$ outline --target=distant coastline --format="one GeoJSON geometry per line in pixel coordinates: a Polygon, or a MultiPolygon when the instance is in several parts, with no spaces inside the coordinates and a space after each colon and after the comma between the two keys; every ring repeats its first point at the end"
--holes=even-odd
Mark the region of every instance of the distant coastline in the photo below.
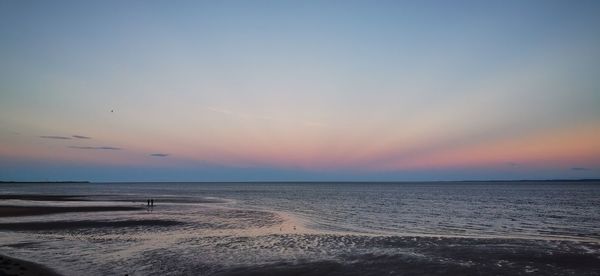
{"type": "Polygon", "coordinates": [[[92,183],[89,181],[0,181],[0,184],[5,183],[92,183]]]}

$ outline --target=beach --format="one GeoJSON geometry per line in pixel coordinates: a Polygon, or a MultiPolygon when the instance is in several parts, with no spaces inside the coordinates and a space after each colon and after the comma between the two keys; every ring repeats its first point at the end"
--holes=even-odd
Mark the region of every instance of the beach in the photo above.
{"type": "MultiPolygon", "coordinates": [[[[99,212],[135,210],[139,207],[120,207],[100,206],[78,207],[59,207],[37,206],[14,206],[6,205],[0,207],[0,218],[5,217],[13,217],[36,216],[61,213],[84,212],[99,212]]],[[[0,223],[0,229],[12,231],[22,231],[27,230],[31,231],[44,230],[60,230],[83,227],[92,228],[103,227],[107,226],[112,227],[117,227],[125,225],[147,225],[155,223],[163,223],[148,221],[136,222],[126,221],[123,223],[108,223],[90,221],[86,223],[60,222],[7,223],[0,223]]],[[[33,262],[0,255],[0,272],[4,275],[16,275],[29,276],[48,275],[46,276],[60,275],[51,269],[42,265],[33,262]]],[[[78,201],[83,200],[73,196],[31,195],[0,195],[0,200],[16,200],[39,201],[78,201]]]]}
{"type": "MultiPolygon", "coordinates": [[[[178,185],[183,192],[177,193],[175,189],[156,191],[153,184],[101,184],[87,187],[73,186],[54,187],[51,196],[22,192],[41,190],[40,186],[9,188],[13,193],[0,196],[0,254],[12,258],[3,265],[4,273],[48,271],[62,275],[368,275],[531,275],[597,275],[600,271],[600,243],[596,236],[585,234],[597,230],[592,220],[596,214],[576,206],[581,213],[570,219],[589,220],[590,229],[583,223],[578,224],[579,232],[558,226],[558,213],[548,211],[549,207],[542,208],[555,229],[537,227],[535,236],[519,228],[494,230],[493,222],[481,219],[475,228],[475,219],[461,219],[457,213],[452,229],[464,226],[451,232],[433,227],[417,231],[382,231],[391,223],[398,224],[391,215],[398,207],[392,204],[386,212],[378,206],[384,195],[397,191],[410,192],[404,201],[399,218],[406,220],[413,219],[408,210],[429,211],[416,208],[421,200],[433,205],[445,202],[423,198],[411,203],[408,198],[420,198],[419,192],[427,193],[440,187],[414,186],[370,186],[369,191],[383,191],[367,198],[362,185],[348,186],[344,194],[328,185],[299,185],[291,187],[286,185],[194,184],[178,185]],[[322,211],[306,213],[319,207],[305,205],[311,198],[298,199],[298,188],[318,201],[317,195],[329,197],[329,204],[322,211]],[[368,201],[372,208],[359,211],[353,207],[365,203],[355,200],[353,195],[368,201]],[[374,219],[373,208],[387,217],[386,221],[374,219]],[[155,207],[146,207],[148,198],[154,199],[155,207]],[[347,220],[353,213],[359,219],[347,220]],[[342,209],[345,201],[349,209],[342,209]],[[372,227],[362,223],[366,219],[372,227]],[[75,192],[58,194],[65,190],[75,192]],[[335,200],[334,195],[343,196],[335,200]]],[[[445,188],[446,192],[464,196],[463,186],[445,188]]],[[[503,186],[484,186],[486,194],[495,189],[497,194],[503,195],[503,186]]],[[[556,185],[545,187],[553,194],[558,188],[579,191],[571,186],[565,188],[556,185]]],[[[595,192],[595,186],[580,186],[581,193],[595,192]]],[[[491,202],[481,202],[479,209],[489,206],[491,202]]],[[[433,221],[435,214],[428,214],[426,219],[433,221]]],[[[414,227],[425,227],[418,219],[414,227]]],[[[486,213],[480,212],[477,216],[486,217],[486,213]]],[[[463,200],[454,196],[452,201],[463,200]]],[[[472,186],[471,191],[482,187],[472,186]]],[[[522,202],[518,196],[514,201],[522,202]]]]}
{"type": "Polygon", "coordinates": [[[17,259],[2,255],[0,255],[0,275],[6,275],[35,276],[57,276],[59,275],[52,270],[44,266],[31,262],[23,260],[17,259]]]}

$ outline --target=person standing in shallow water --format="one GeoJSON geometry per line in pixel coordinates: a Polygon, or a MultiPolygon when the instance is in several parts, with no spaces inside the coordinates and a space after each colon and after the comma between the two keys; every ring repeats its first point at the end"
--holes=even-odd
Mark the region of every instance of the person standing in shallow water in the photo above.
{"type": "Polygon", "coordinates": [[[150,199],[147,199],[147,207],[150,207],[150,199]]]}
{"type": "Polygon", "coordinates": [[[152,199],[150,199],[150,206],[153,207],[154,205],[154,200],[152,199]]]}

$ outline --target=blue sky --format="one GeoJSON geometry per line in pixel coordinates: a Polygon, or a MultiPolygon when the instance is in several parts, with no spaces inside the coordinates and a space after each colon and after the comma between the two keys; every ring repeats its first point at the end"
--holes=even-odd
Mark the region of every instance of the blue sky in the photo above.
{"type": "Polygon", "coordinates": [[[167,180],[440,180],[473,179],[572,178],[600,177],[600,82],[596,76],[600,69],[600,3],[593,1],[1,1],[0,12],[0,176],[6,180],[86,179],[102,181],[167,180]]]}

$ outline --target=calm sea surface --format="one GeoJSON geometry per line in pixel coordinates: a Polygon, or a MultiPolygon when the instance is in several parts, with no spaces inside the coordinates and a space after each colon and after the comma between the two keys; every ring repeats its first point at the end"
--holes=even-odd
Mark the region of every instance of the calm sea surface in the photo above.
{"type": "Polygon", "coordinates": [[[312,275],[323,275],[330,268],[342,275],[357,272],[376,275],[398,269],[409,269],[414,266],[413,274],[475,273],[516,274],[535,272],[545,273],[557,271],[561,274],[600,273],[600,245],[600,182],[437,182],[433,183],[103,183],[81,184],[0,184],[0,194],[47,194],[84,196],[91,201],[65,202],[6,200],[0,205],[80,206],[89,205],[118,205],[145,206],[147,198],[153,198],[156,206],[153,210],[130,212],[75,213],[28,217],[0,218],[0,252],[40,262],[68,275],[84,273],[99,275],[127,273],[131,275],[206,274],[242,275],[254,271],[257,275],[276,272],[305,274],[302,269],[325,266],[312,275]],[[121,221],[130,220],[159,220],[181,222],[180,226],[118,228],[77,226],[62,228],[6,230],[18,223],[85,221],[121,221]],[[381,269],[369,271],[370,267],[381,269]]]}

